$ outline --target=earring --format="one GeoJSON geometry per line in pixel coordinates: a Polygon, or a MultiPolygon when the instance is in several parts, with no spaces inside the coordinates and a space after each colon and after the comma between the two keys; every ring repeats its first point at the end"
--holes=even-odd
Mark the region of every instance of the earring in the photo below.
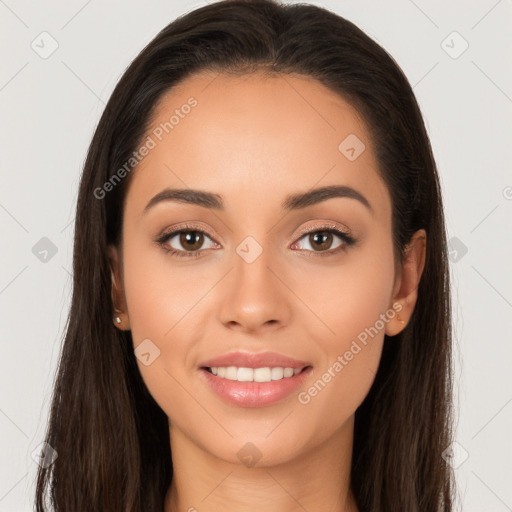
{"type": "Polygon", "coordinates": [[[398,314],[397,316],[397,320],[402,324],[406,323],[405,322],[403,319],[402,320],[398,314]]]}
{"type": "Polygon", "coordinates": [[[118,316],[114,317],[114,319],[115,323],[120,324],[122,323],[122,321],[120,317],[118,316]]]}

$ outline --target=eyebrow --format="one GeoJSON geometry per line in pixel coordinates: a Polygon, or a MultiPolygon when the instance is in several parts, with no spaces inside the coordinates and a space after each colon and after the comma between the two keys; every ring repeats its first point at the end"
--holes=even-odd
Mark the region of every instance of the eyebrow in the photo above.
{"type": "MultiPolygon", "coordinates": [[[[288,195],[281,204],[282,209],[290,211],[302,209],[314,205],[332,198],[348,198],[356,200],[362,204],[373,214],[373,209],[366,197],[356,190],[348,186],[336,185],[331,185],[304,192],[288,195]]],[[[148,203],[142,212],[144,214],[158,203],[166,201],[174,201],[192,204],[215,210],[224,211],[225,208],[222,196],[218,194],[199,190],[189,189],[174,189],[166,188],[154,196],[148,203]]]]}

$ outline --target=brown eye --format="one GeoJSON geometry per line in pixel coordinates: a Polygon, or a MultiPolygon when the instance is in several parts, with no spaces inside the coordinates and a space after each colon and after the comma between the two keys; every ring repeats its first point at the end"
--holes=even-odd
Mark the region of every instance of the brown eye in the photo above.
{"type": "Polygon", "coordinates": [[[356,240],[346,233],[337,229],[329,229],[318,229],[305,233],[294,245],[294,247],[312,253],[318,253],[318,255],[332,255],[354,244],[356,240]],[[338,243],[336,244],[336,238],[338,239],[338,243]],[[305,243],[306,246],[301,246],[305,243]]]}
{"type": "Polygon", "coordinates": [[[196,231],[186,231],[181,233],[179,237],[179,241],[181,245],[184,249],[188,251],[192,251],[200,249],[204,241],[204,234],[200,232],[196,231]]]}
{"type": "Polygon", "coordinates": [[[309,235],[309,241],[314,250],[320,251],[330,249],[333,242],[333,233],[328,231],[318,231],[309,235]]]}
{"type": "Polygon", "coordinates": [[[216,248],[216,243],[204,232],[198,229],[190,229],[183,228],[164,235],[157,239],[157,243],[161,245],[165,251],[179,257],[184,256],[198,256],[202,253],[203,249],[216,248]],[[207,241],[211,242],[209,246],[203,247],[207,241]]]}

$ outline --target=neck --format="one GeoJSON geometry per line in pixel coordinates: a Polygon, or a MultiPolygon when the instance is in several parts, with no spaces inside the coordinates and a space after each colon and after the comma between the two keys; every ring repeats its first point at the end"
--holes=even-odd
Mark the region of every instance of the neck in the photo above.
{"type": "Polygon", "coordinates": [[[225,461],[199,447],[174,425],[170,425],[170,437],[174,474],[165,499],[165,512],[217,512],[295,512],[302,509],[311,512],[358,512],[350,486],[350,476],[353,436],[353,415],[344,425],[322,444],[304,448],[298,456],[291,460],[274,464],[270,461],[250,467],[225,461]]]}

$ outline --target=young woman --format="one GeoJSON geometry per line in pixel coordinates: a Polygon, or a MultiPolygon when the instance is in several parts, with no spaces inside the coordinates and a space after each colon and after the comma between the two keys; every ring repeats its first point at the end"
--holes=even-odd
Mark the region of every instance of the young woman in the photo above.
{"type": "Polygon", "coordinates": [[[352,23],[324,9],[306,4],[284,6],[272,0],[225,0],[194,10],[166,26],[129,66],[111,96],[95,132],[83,170],[76,213],[72,301],[53,399],[46,441],[58,456],[51,465],[41,465],[37,479],[36,510],[134,512],[219,511],[446,512],[453,510],[454,474],[442,454],[452,443],[452,405],[450,292],[442,198],[435,162],[419,108],[406,77],[388,53],[352,23]]]}

